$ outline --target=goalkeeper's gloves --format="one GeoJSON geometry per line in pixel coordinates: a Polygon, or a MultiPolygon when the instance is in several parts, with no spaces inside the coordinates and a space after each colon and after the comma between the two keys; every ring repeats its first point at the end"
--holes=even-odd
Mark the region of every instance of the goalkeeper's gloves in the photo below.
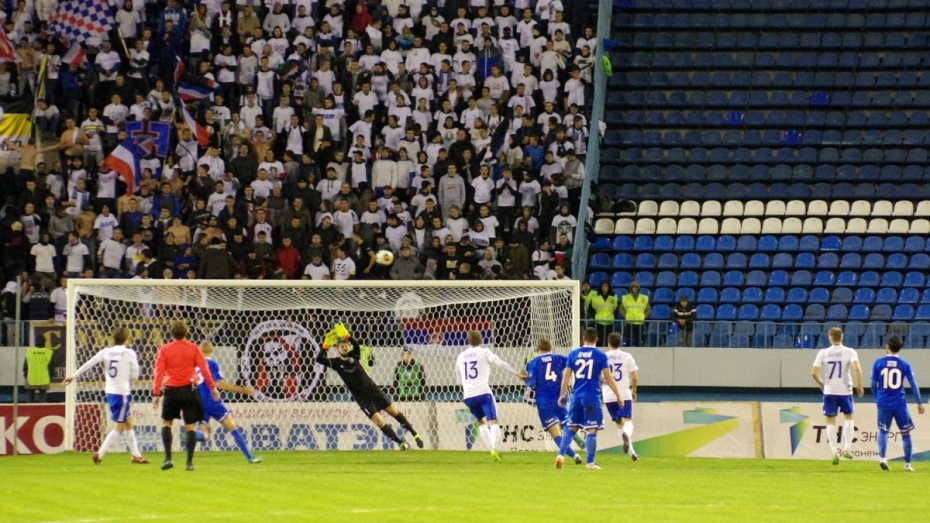
{"type": "Polygon", "coordinates": [[[326,334],[323,343],[323,349],[328,350],[337,343],[338,340],[335,331],[331,331],[326,334]]]}
{"type": "Polygon", "coordinates": [[[350,339],[351,335],[349,331],[345,325],[341,322],[335,324],[334,329],[335,334],[339,338],[346,339],[350,339]]]}

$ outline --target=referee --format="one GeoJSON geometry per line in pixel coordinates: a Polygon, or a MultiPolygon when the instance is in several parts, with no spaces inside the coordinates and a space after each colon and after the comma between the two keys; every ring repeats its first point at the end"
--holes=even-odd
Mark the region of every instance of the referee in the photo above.
{"type": "Polygon", "coordinates": [[[162,417],[163,421],[162,438],[165,450],[165,461],[161,468],[165,470],[173,468],[171,456],[172,442],[172,424],[174,419],[182,419],[185,425],[187,458],[186,470],[193,471],[193,456],[196,443],[195,424],[205,416],[198,389],[198,377],[195,369],[200,369],[200,374],[206,382],[213,395],[214,399],[219,400],[219,395],[204,356],[196,344],[187,340],[189,330],[184,322],[174,322],[170,331],[173,340],[160,348],[156,357],[153,390],[153,406],[157,411],[163,391],[165,399],[162,405],[162,417]]]}

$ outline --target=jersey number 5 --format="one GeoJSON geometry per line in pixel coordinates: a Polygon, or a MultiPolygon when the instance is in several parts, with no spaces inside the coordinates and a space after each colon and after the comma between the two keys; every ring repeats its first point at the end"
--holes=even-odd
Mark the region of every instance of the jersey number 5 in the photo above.
{"type": "Polygon", "coordinates": [[[577,360],[576,363],[578,367],[575,372],[575,377],[579,379],[592,379],[593,369],[594,360],[577,360]]]}
{"type": "Polygon", "coordinates": [[[465,378],[470,380],[478,378],[477,362],[470,361],[463,363],[464,367],[465,378]]]}
{"type": "Polygon", "coordinates": [[[114,378],[117,376],[118,370],[118,360],[110,360],[110,362],[107,373],[108,373],[109,377],[114,378]]]}

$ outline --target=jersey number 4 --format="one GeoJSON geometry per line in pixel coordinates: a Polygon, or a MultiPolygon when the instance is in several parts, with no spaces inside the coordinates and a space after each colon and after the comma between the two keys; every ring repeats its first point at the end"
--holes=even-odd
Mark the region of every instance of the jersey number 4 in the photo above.
{"type": "Polygon", "coordinates": [[[575,371],[575,377],[579,379],[585,379],[589,380],[592,379],[593,372],[593,368],[594,360],[577,360],[575,364],[579,366],[575,371]]]}
{"type": "Polygon", "coordinates": [[[546,381],[554,382],[558,381],[558,376],[552,369],[552,363],[548,361],[546,365],[545,378],[546,381]]]}
{"type": "Polygon", "coordinates": [[[885,368],[880,371],[883,378],[883,389],[896,390],[901,388],[903,384],[902,373],[900,369],[894,368],[885,368]]]}

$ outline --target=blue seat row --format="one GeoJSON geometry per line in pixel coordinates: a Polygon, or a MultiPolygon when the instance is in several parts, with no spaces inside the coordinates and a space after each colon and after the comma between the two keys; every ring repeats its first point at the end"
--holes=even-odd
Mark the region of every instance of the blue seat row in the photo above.
{"type": "Polygon", "coordinates": [[[740,12],[767,11],[774,9],[812,13],[810,14],[824,13],[840,27],[847,25],[846,18],[849,14],[861,15],[851,19],[853,22],[865,24],[865,20],[860,13],[869,9],[882,9],[886,8],[903,9],[908,7],[923,8],[926,4],[921,0],[751,0],[695,0],[683,4],[678,0],[617,0],[615,7],[621,11],[636,9],[641,10],[650,9],[666,13],[694,9],[721,11],[735,10],[740,12]],[[848,13],[853,10],[857,13],[848,13]]]}
{"type": "MultiPolygon", "coordinates": [[[[750,110],[754,100],[764,107],[768,105],[768,98],[756,99],[758,92],[753,93],[742,91],[731,93],[726,102],[741,109],[729,112],[696,110],[692,112],[684,112],[676,110],[634,110],[608,111],[605,115],[605,122],[611,127],[646,125],[722,125],[727,124],[738,125],[801,128],[840,128],[887,127],[896,129],[910,126],[924,128],[930,125],[930,117],[926,112],[914,111],[909,114],[904,110],[866,112],[862,111],[772,110],[765,112],[761,110],[750,110]]],[[[700,138],[697,136],[688,138],[694,140],[700,138]]],[[[711,93],[711,99],[716,95],[711,93]]]]}
{"type": "MultiPolygon", "coordinates": [[[[901,199],[916,200],[930,195],[930,184],[920,185],[912,183],[881,183],[877,185],[870,183],[859,183],[855,185],[846,182],[834,183],[821,182],[813,184],[797,182],[791,184],[780,182],[766,184],[761,182],[746,184],[737,182],[726,184],[715,182],[706,184],[692,182],[687,184],[671,183],[660,184],[656,183],[626,183],[619,186],[602,186],[600,190],[617,199],[642,200],[768,200],[819,199],[823,200],[880,199],[901,199]]],[[[608,183],[615,180],[603,179],[600,181],[608,183]]]]}
{"type": "MultiPolygon", "coordinates": [[[[661,29],[665,30],[703,28],[723,29],[727,28],[740,29],[772,29],[771,15],[767,13],[686,12],[670,12],[626,14],[619,15],[614,27],[630,26],[643,29],[661,29]]],[[[922,12],[860,13],[811,13],[805,8],[802,12],[792,12],[780,13],[778,18],[779,26],[784,28],[813,30],[858,28],[882,29],[923,28],[926,23],[926,14],[922,12]]],[[[811,47],[819,45],[821,39],[818,30],[807,33],[782,35],[778,41],[803,47],[811,47]],[[818,38],[809,38],[810,34],[818,38]]],[[[739,38],[734,42],[741,47],[755,47],[759,42],[754,38],[739,38]]],[[[707,43],[700,36],[709,34],[712,38],[714,33],[698,33],[697,45],[707,43]]],[[[710,40],[718,45],[726,45],[729,41],[723,41],[719,38],[710,40]]],[[[745,34],[756,36],[753,32],[745,34]]]]}
{"type": "Polygon", "coordinates": [[[858,166],[851,164],[821,164],[817,165],[801,164],[768,164],[746,165],[698,164],[652,164],[626,165],[622,167],[618,165],[605,165],[601,167],[600,178],[601,182],[676,182],[680,183],[701,182],[762,182],[767,181],[809,183],[830,180],[853,180],[869,182],[930,182],[930,166],[910,165],[903,166],[893,165],[878,166],[870,164],[858,166]]]}
{"type": "Polygon", "coordinates": [[[726,256],[718,252],[703,253],[689,252],[682,255],[672,252],[657,256],[651,253],[642,253],[637,255],[621,252],[613,256],[603,253],[594,253],[589,266],[595,269],[679,269],[770,269],[786,269],[791,268],[816,269],[877,270],[902,270],[923,271],[930,270],[930,255],[923,253],[908,254],[897,252],[886,255],[874,251],[864,256],[855,252],[838,253],[828,252],[817,255],[810,252],[778,252],[773,255],[766,253],[755,253],[748,256],[740,252],[731,253],[726,256]]]}
{"type": "MultiPolygon", "coordinates": [[[[733,161],[738,163],[783,161],[793,163],[813,163],[828,155],[839,158],[841,154],[858,154],[844,151],[855,149],[849,146],[870,146],[876,149],[858,152],[860,162],[864,158],[873,158],[877,161],[901,162],[900,158],[927,161],[917,156],[910,156],[906,149],[883,151],[876,146],[930,145],[924,130],[878,129],[869,130],[823,131],[813,129],[802,132],[797,130],[757,130],[749,129],[673,131],[648,130],[642,131],[638,129],[610,129],[604,134],[603,145],[611,147],[665,147],[664,155],[660,150],[649,150],[647,154],[656,153],[656,159],[673,162],[692,161],[733,161]],[[798,149],[797,146],[834,145],[843,144],[842,152],[818,150],[814,148],[798,149]],[[695,149],[707,146],[743,147],[747,150],[700,151],[695,149]],[[772,148],[786,146],[796,146],[772,150],[772,148]]],[[[728,118],[735,118],[735,125],[742,125],[743,113],[735,111],[725,118],[721,113],[706,113],[719,115],[720,122],[709,125],[722,125],[731,123],[728,118]]],[[[686,114],[680,113],[685,126],[702,127],[701,121],[691,122],[691,114],[702,115],[699,111],[686,114]]],[[[662,122],[645,122],[650,126],[662,122]]]]}
{"type": "Polygon", "coordinates": [[[694,287],[827,287],[910,288],[923,289],[926,285],[926,277],[924,272],[914,271],[903,273],[899,271],[866,271],[862,272],[822,270],[813,272],[805,269],[800,269],[789,272],[783,268],[767,272],[759,269],[746,272],[740,270],[718,271],[720,270],[646,271],[639,272],[602,270],[591,273],[609,275],[596,283],[592,280],[592,285],[598,285],[603,281],[608,281],[613,288],[626,288],[634,280],[639,282],[644,288],[667,287],[689,288],[694,287]]]}
{"type": "Polygon", "coordinates": [[[601,237],[591,245],[593,251],[613,250],[619,253],[642,252],[658,253],[677,252],[719,252],[728,254],[726,265],[748,267],[753,259],[744,253],[773,252],[793,253],[798,252],[837,252],[859,256],[863,253],[914,253],[910,260],[922,263],[924,252],[930,252],[930,239],[920,236],[889,236],[884,238],[879,236],[851,236],[841,237],[833,235],[821,237],[813,235],[796,236],[792,235],[777,236],[771,235],[756,236],[750,235],[735,236],[729,235],[713,236],[709,235],[693,236],[684,235],[636,236],[619,235],[612,237],[601,237]],[[729,253],[742,254],[742,258],[730,258],[729,253]]]}
{"type": "MultiPolygon", "coordinates": [[[[906,149],[902,148],[885,149],[877,147],[864,149],[856,147],[824,147],[817,149],[809,149],[810,153],[801,156],[803,149],[785,147],[774,150],[766,147],[753,150],[745,147],[720,146],[710,149],[703,147],[674,147],[670,148],[658,147],[643,148],[633,147],[616,150],[611,148],[624,146],[623,141],[625,137],[622,131],[611,130],[606,133],[604,139],[605,148],[602,154],[602,163],[626,163],[630,162],[645,163],[769,163],[852,163],[864,162],[880,164],[884,163],[905,164],[927,164],[929,155],[927,149],[919,148],[906,149]]],[[[718,137],[723,135],[718,131],[703,131],[701,135],[718,137]]],[[[795,131],[787,131],[782,134],[783,140],[788,140],[788,134],[795,131]]],[[[798,139],[802,140],[804,136],[798,133],[798,139]]],[[[836,179],[832,177],[827,182],[836,179]]]]}
{"type": "MultiPolygon", "coordinates": [[[[898,106],[906,111],[914,106],[926,107],[930,105],[930,95],[925,91],[919,91],[915,94],[905,91],[879,91],[875,92],[863,91],[853,92],[846,90],[808,92],[808,88],[815,87],[813,83],[813,73],[811,73],[811,82],[802,84],[807,75],[797,79],[789,86],[794,86],[797,90],[787,91],[759,91],[764,94],[751,95],[746,106],[760,106],[763,99],[767,99],[770,106],[794,106],[798,107],[821,106],[831,106],[843,108],[882,108],[898,106]]],[[[729,76],[709,79],[711,83],[704,87],[718,87],[720,91],[699,90],[688,93],[681,91],[666,92],[661,90],[644,92],[645,91],[612,92],[607,95],[606,108],[611,109],[651,106],[658,108],[696,107],[709,106],[712,95],[716,97],[713,105],[743,107],[741,103],[731,102],[733,95],[713,94],[717,92],[754,86],[752,74],[746,71],[741,73],[723,73],[729,76]]]]}

